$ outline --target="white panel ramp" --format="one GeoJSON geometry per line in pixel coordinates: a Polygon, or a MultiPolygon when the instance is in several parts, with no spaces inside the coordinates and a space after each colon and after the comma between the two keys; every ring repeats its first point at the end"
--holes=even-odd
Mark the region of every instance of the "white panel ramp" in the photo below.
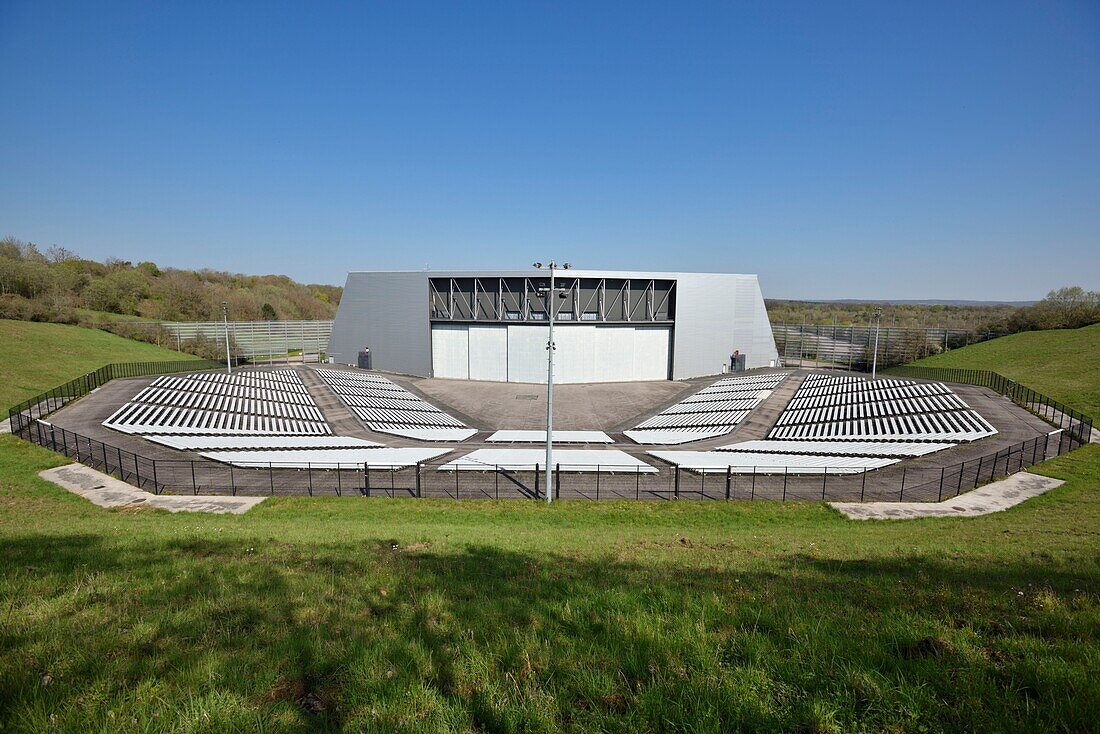
{"type": "MultiPolygon", "coordinates": [[[[592,450],[570,449],[554,450],[555,469],[563,472],[638,473],[652,474],[659,473],[657,469],[622,451],[607,449],[592,450]]],[[[533,449],[479,449],[440,466],[440,471],[532,471],[545,469],[545,450],[533,449]]]]}
{"type": "MultiPolygon", "coordinates": [[[[553,442],[568,443],[614,443],[613,439],[602,431],[588,430],[555,430],[553,432],[553,442]]],[[[546,439],[546,430],[510,430],[506,429],[496,431],[486,439],[487,442],[522,443],[544,443],[546,439]]]]}
{"type": "Polygon", "coordinates": [[[742,453],[727,451],[666,451],[654,450],[647,453],[670,464],[696,473],[724,473],[728,471],[735,474],[755,473],[760,474],[850,474],[882,468],[898,463],[898,459],[878,457],[850,456],[821,456],[794,454],[772,454],[742,453]]]}
{"type": "Polygon", "coordinates": [[[406,468],[450,453],[452,449],[420,448],[398,448],[378,447],[362,449],[318,449],[219,451],[202,452],[202,456],[212,460],[245,468],[346,469],[358,469],[366,466],[373,469],[394,470],[406,468]]]}

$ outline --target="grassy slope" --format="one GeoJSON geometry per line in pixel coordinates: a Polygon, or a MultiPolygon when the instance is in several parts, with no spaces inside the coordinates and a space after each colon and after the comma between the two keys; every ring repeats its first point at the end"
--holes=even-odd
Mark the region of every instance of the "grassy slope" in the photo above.
{"type": "Polygon", "coordinates": [[[933,356],[915,363],[920,365],[994,370],[1094,417],[1100,417],[1100,323],[1083,329],[1029,332],[1012,335],[933,356]]]}
{"type": "Polygon", "coordinates": [[[1100,714],[1100,558],[1100,446],[1049,462],[1042,471],[1069,478],[1069,485],[1007,512],[979,519],[878,523],[847,522],[824,505],[796,503],[541,503],[279,498],[240,518],[101,510],[38,479],[33,472],[60,461],[55,455],[5,436],[0,444],[0,694],[0,727],[4,730],[215,731],[227,730],[520,731],[1017,731],[1093,729],[1100,714]]]}
{"type": "Polygon", "coordinates": [[[111,362],[193,359],[190,355],[184,355],[146,343],[130,340],[102,331],[66,325],[6,320],[0,319],[0,342],[3,346],[3,356],[0,368],[0,407],[4,412],[15,403],[111,362]]]}

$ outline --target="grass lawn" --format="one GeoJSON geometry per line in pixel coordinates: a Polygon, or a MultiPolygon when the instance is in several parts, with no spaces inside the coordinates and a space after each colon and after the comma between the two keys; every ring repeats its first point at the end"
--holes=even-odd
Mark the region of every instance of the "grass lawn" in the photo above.
{"type": "Polygon", "coordinates": [[[1039,469],[1070,483],[1010,511],[983,518],[861,523],[843,520],[827,506],[809,503],[562,502],[550,508],[534,502],[277,498],[240,517],[101,510],[35,477],[35,472],[64,459],[6,436],[0,442],[0,731],[377,731],[382,732],[727,731],[1096,731],[1100,706],[1100,447],[1088,447],[1039,469]]]}
{"type": "Polygon", "coordinates": [[[0,370],[0,405],[5,417],[8,407],[110,362],[146,361],[190,359],[194,357],[146,343],[123,338],[104,331],[59,324],[29,322],[0,319],[0,341],[4,346],[3,364],[0,370]]]}
{"type": "Polygon", "coordinates": [[[1088,327],[1072,330],[1054,330],[1020,333],[950,351],[921,360],[912,364],[924,366],[981,369],[996,371],[1093,417],[1100,418],[1100,323],[1088,327]]]}

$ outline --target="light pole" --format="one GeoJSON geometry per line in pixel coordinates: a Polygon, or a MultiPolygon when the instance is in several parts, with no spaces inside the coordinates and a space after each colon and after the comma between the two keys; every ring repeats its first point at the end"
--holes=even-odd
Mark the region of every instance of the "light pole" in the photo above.
{"type": "MultiPolygon", "coordinates": [[[[533,265],[536,269],[548,269],[550,273],[550,286],[544,291],[549,330],[547,348],[548,356],[547,379],[546,458],[545,477],[546,499],[547,504],[552,503],[553,489],[553,440],[552,436],[553,426],[552,414],[553,408],[553,362],[555,347],[553,331],[555,316],[555,270],[559,267],[556,262],[551,261],[546,265],[536,261],[533,265]]],[[[564,263],[560,268],[567,269],[571,268],[571,263],[564,263]]]]}
{"type": "Polygon", "coordinates": [[[230,345],[227,314],[228,314],[228,305],[226,301],[223,301],[222,303],[225,344],[227,359],[227,371],[231,376],[231,360],[230,345]]]}
{"type": "Polygon", "coordinates": [[[879,329],[883,312],[881,308],[876,308],[873,315],[875,323],[875,336],[872,371],[872,380],[876,380],[877,370],[877,357],[879,338],[879,329]]]}

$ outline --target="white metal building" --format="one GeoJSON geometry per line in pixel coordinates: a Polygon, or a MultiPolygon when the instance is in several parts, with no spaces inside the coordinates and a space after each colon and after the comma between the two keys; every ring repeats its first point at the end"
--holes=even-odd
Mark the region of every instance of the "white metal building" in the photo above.
{"type": "MultiPolygon", "coordinates": [[[[681,379],[719,373],[729,367],[730,355],[737,349],[744,357],[744,368],[774,366],[778,357],[757,276],[709,273],[661,273],[559,270],[555,284],[565,292],[555,300],[555,382],[572,383],[681,379]]],[[[546,381],[547,308],[543,291],[550,278],[542,271],[349,272],[327,352],[336,363],[356,364],[360,350],[370,347],[372,369],[439,378],[541,383],[546,381]]]]}

